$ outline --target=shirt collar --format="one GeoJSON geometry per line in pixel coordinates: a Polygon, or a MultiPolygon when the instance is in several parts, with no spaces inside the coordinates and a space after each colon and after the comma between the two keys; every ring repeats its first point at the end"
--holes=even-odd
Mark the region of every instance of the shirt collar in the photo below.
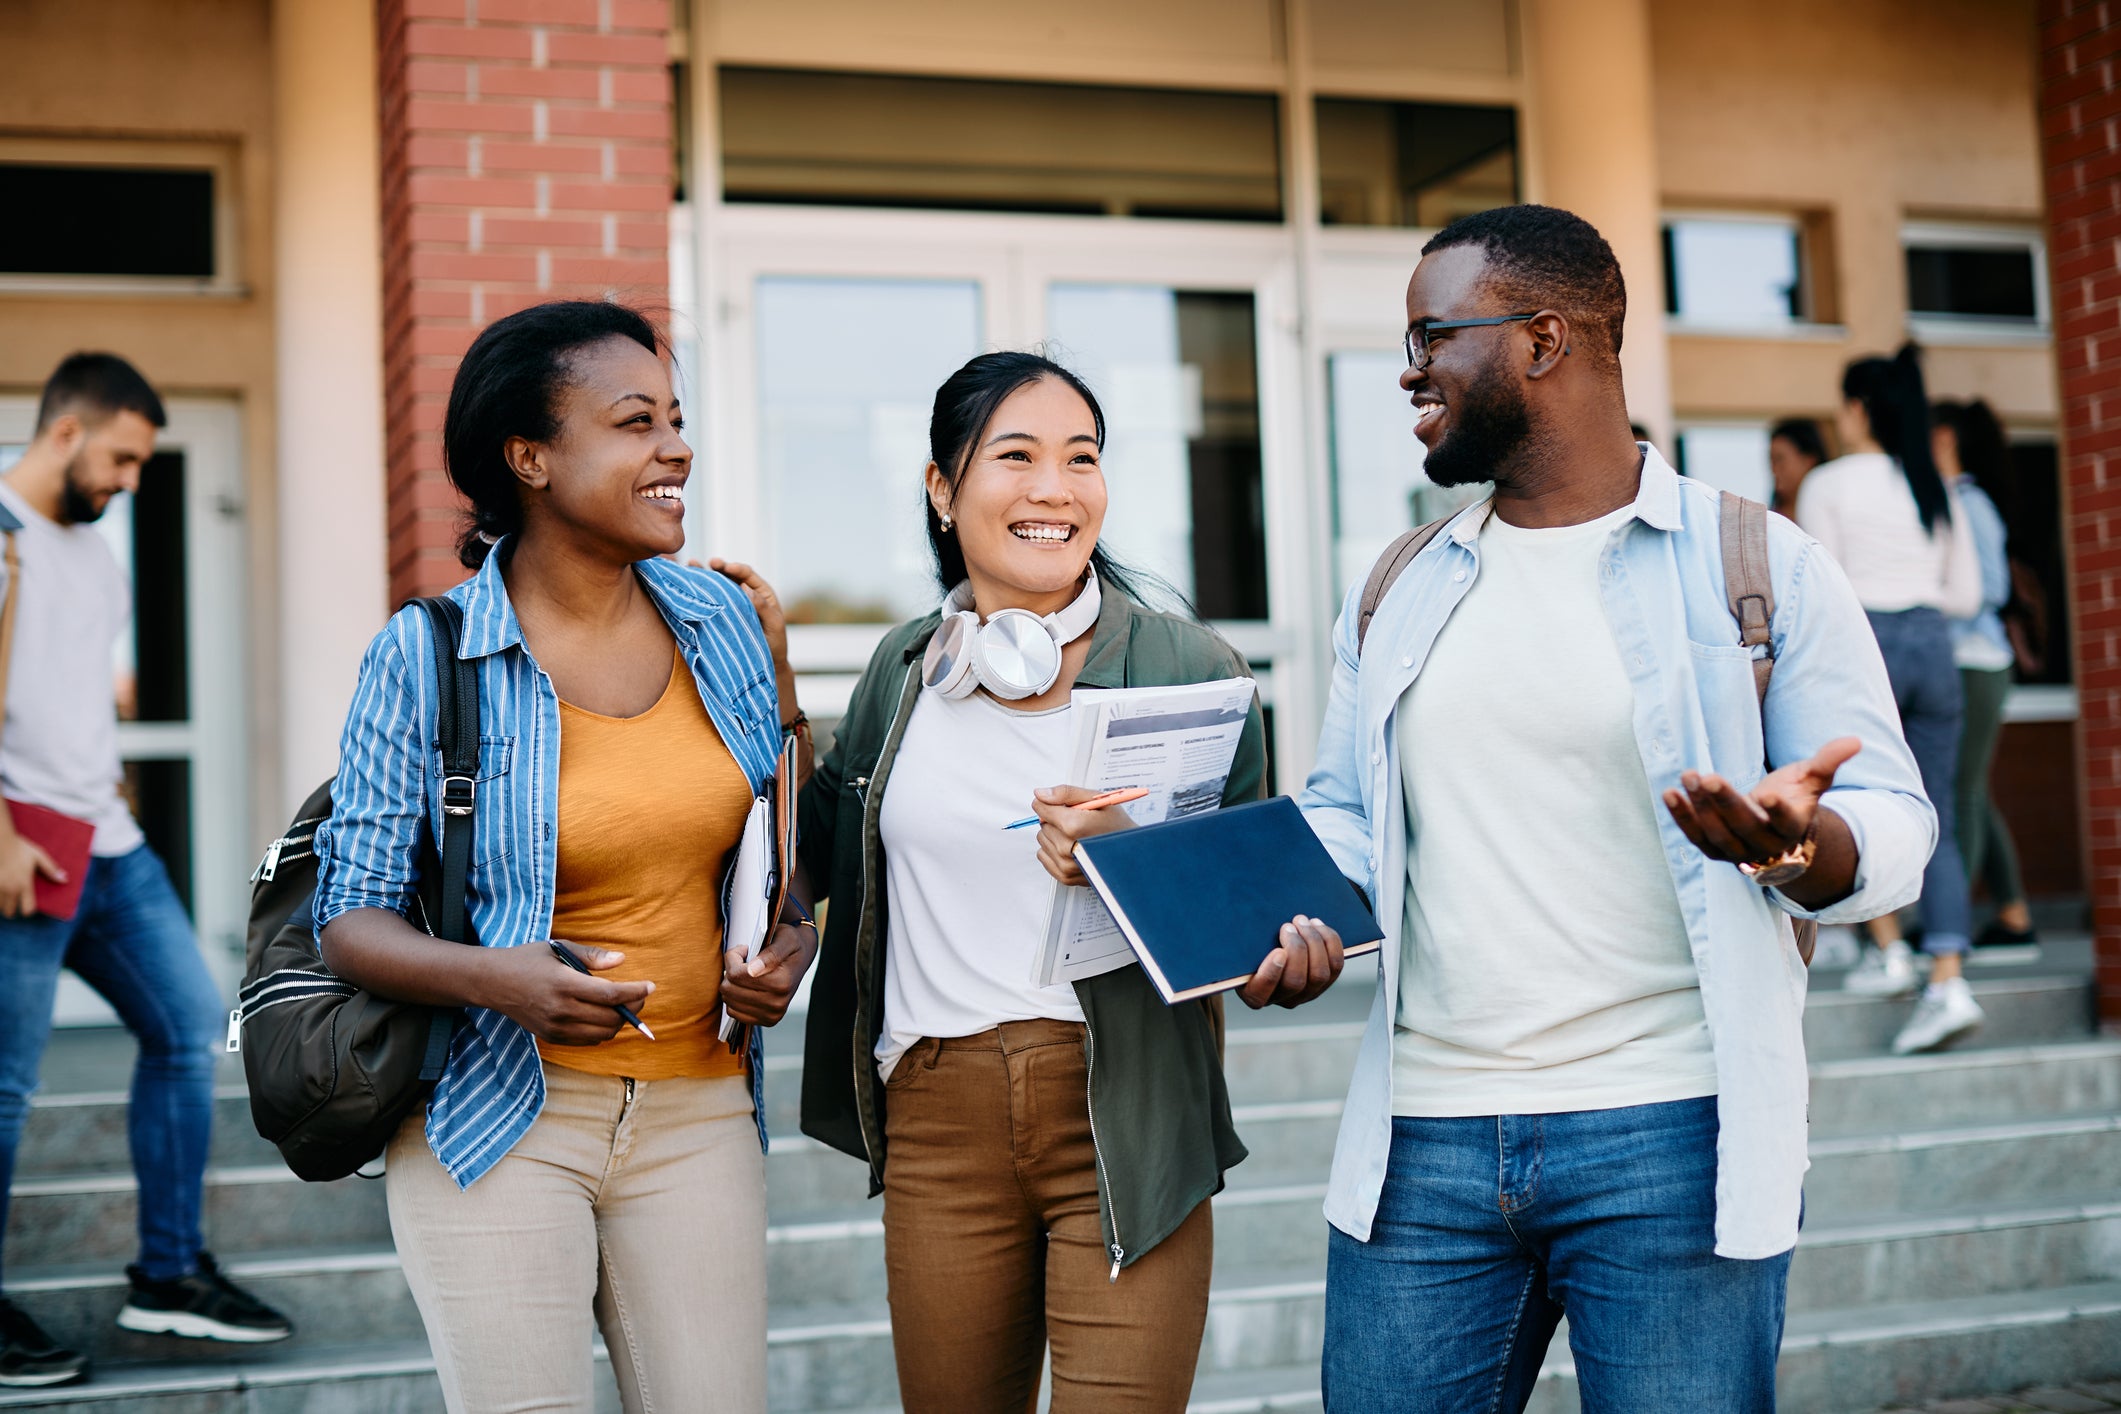
{"type": "MultiPolygon", "coordinates": [[[[458,655],[466,659],[487,656],[522,643],[521,628],[509,599],[501,568],[508,542],[506,538],[492,547],[477,572],[456,591],[465,617],[458,655]]],[[[635,568],[652,600],[672,624],[699,624],[721,612],[722,604],[711,596],[697,576],[668,561],[653,559],[636,563],[635,568]]]]}
{"type": "MultiPolygon", "coordinates": [[[[1649,442],[1636,444],[1643,455],[1637,495],[1630,507],[1634,518],[1658,530],[1675,532],[1683,528],[1680,493],[1680,476],[1649,442]]],[[[1449,534],[1456,543],[1468,547],[1477,537],[1493,507],[1492,497],[1460,511],[1450,524],[1449,534]]]]}

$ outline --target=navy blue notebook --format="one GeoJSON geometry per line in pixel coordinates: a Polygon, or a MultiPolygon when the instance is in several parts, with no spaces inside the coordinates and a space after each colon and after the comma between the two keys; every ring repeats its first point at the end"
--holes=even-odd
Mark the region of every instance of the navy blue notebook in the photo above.
{"type": "Polygon", "coordinates": [[[1080,841],[1075,856],[1166,1002],[1174,1003],[1243,985],[1277,945],[1280,927],[1299,914],[1320,919],[1339,932],[1348,956],[1371,952],[1381,945],[1382,933],[1355,886],[1344,877],[1291,798],[1285,795],[1080,841]]]}

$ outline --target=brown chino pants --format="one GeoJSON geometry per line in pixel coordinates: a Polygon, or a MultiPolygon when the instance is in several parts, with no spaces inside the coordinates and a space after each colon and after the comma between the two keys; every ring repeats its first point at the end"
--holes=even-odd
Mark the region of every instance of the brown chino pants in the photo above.
{"type": "Polygon", "coordinates": [[[1169,1237],[1110,1281],[1111,1260],[1102,1235],[1081,1023],[1028,1019],[969,1037],[921,1040],[901,1058],[888,1083],[884,1222],[890,1305],[901,1396],[907,1414],[1024,1414],[1036,1401],[1044,1346],[1052,1343],[1052,1414],[1182,1414],[1190,1391],[1206,1318],[1213,1247],[1210,1206],[1206,1201],[1169,1237]]]}

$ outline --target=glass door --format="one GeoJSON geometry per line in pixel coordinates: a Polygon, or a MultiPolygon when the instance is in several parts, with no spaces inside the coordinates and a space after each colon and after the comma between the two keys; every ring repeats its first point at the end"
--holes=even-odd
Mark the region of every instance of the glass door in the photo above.
{"type": "MultiPolygon", "coordinates": [[[[250,859],[246,709],[243,508],[237,408],[232,403],[187,399],[168,402],[170,425],[162,432],[137,494],[118,496],[95,525],[133,584],[134,620],[113,653],[126,795],[194,921],[215,976],[229,989],[240,972],[250,859]]],[[[35,398],[0,396],[0,470],[14,463],[34,429],[35,398]]],[[[86,986],[67,974],[54,1009],[58,1024],[110,1024],[116,1018],[86,986]]]]}
{"type": "Polygon", "coordinates": [[[704,244],[722,317],[708,332],[715,453],[699,540],[714,552],[756,561],[792,608],[791,646],[813,717],[835,717],[887,625],[932,609],[937,597],[919,512],[933,390],[966,358],[984,349],[1041,347],[1086,378],[1108,414],[1106,543],[1117,556],[1165,581],[1252,660],[1270,709],[1283,783],[1301,779],[1316,735],[1315,639],[1304,626],[1324,609],[1307,585],[1311,537],[1293,336],[1293,273],[1285,233],[1275,228],[1210,230],[1185,222],[1135,222],[1121,228],[1063,218],[744,207],[718,209],[719,235],[704,244]]]}

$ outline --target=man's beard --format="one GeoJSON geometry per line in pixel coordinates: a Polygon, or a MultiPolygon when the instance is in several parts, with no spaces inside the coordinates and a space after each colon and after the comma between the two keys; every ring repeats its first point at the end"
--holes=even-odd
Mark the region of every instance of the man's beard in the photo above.
{"type": "Polygon", "coordinates": [[[80,488],[77,475],[83,464],[83,459],[77,456],[67,467],[62,484],[59,519],[62,524],[75,525],[88,524],[100,520],[109,506],[109,496],[99,503],[80,488]]]}
{"type": "Polygon", "coordinates": [[[1512,374],[1498,359],[1448,403],[1452,425],[1440,444],[1426,453],[1423,471],[1430,481],[1441,487],[1467,486],[1493,480],[1499,466],[1516,453],[1530,437],[1529,419],[1523,392],[1512,374]]]}

